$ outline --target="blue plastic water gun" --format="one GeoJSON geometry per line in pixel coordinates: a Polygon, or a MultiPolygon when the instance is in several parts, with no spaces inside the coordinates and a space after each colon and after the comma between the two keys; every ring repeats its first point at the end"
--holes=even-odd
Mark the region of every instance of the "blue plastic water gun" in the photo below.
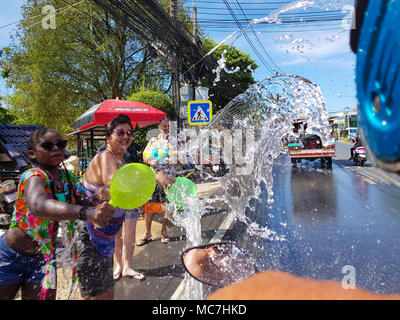
{"type": "Polygon", "coordinates": [[[400,49],[400,1],[376,0],[370,0],[364,14],[356,52],[357,54],[356,73],[357,96],[359,103],[358,111],[359,115],[359,125],[362,137],[367,141],[369,154],[377,165],[384,169],[392,171],[400,171],[400,49]]]}
{"type": "Polygon", "coordinates": [[[169,157],[170,153],[170,150],[165,148],[154,148],[151,152],[151,158],[156,160],[160,162],[164,162],[167,157],[169,157]]]}

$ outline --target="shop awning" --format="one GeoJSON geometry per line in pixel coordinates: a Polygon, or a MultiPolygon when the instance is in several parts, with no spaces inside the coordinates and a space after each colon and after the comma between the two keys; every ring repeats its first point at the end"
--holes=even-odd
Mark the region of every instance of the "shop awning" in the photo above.
{"type": "Polygon", "coordinates": [[[77,133],[101,126],[104,126],[119,114],[126,114],[131,119],[133,128],[137,126],[140,128],[155,124],[159,122],[161,118],[166,117],[166,113],[158,109],[143,103],[132,101],[110,99],[93,106],[80,116],[79,118],[74,121],[73,125],[75,132],[72,134],[77,133]]]}

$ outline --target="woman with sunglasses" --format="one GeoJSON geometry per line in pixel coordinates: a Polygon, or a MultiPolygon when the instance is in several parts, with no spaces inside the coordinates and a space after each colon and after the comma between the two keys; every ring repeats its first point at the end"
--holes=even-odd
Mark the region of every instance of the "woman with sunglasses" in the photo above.
{"type": "MultiPolygon", "coordinates": [[[[96,300],[103,299],[110,300],[114,298],[113,256],[115,249],[115,240],[118,233],[119,233],[126,218],[130,219],[134,222],[136,227],[137,210],[124,210],[116,207],[116,211],[109,224],[101,229],[92,223],[86,220],[84,228],[80,231],[80,238],[83,244],[78,253],[78,274],[82,298],[96,300]]],[[[106,140],[107,144],[105,149],[97,154],[91,161],[84,177],[84,186],[88,191],[93,192],[102,187],[109,187],[112,179],[116,171],[124,165],[123,156],[132,142],[132,138],[133,130],[130,118],[126,115],[120,114],[111,121],[106,127],[106,140]]],[[[142,274],[136,273],[137,278],[144,279],[142,274]]],[[[102,200],[109,200],[109,192],[107,197],[102,200]]]]}
{"type": "MultiPolygon", "coordinates": [[[[54,242],[57,235],[59,220],[69,220],[67,230],[72,250],[76,249],[75,242],[72,241],[76,232],[76,225],[75,220],[85,220],[104,226],[115,212],[113,207],[104,203],[92,208],[93,202],[85,193],[77,177],[67,170],[59,167],[64,159],[66,142],[56,130],[47,128],[40,128],[31,135],[28,144],[28,154],[33,164],[31,168],[22,173],[18,187],[18,194],[10,228],[0,239],[0,299],[14,299],[20,288],[22,299],[55,299],[56,293],[56,271],[54,242]]],[[[73,284],[76,280],[76,267],[73,271],[73,284]]]]}

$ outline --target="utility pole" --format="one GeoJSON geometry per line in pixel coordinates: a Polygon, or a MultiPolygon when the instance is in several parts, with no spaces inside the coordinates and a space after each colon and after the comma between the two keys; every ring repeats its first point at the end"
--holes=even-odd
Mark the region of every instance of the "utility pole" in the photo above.
{"type": "MultiPolygon", "coordinates": [[[[171,73],[172,89],[172,93],[173,103],[175,111],[178,128],[180,128],[180,111],[181,107],[180,94],[179,71],[179,67],[178,62],[176,58],[176,54],[174,52],[171,61],[171,73]]],[[[178,20],[178,0],[170,0],[170,15],[173,20],[178,20]]]]}
{"type": "Polygon", "coordinates": [[[197,18],[197,9],[196,5],[195,0],[193,0],[193,33],[194,40],[192,41],[196,44],[198,44],[197,31],[197,23],[198,25],[197,18]]]}
{"type": "MultiPolygon", "coordinates": [[[[192,0],[193,6],[193,43],[196,45],[198,45],[197,28],[197,9],[196,5],[195,0],[192,0]]],[[[195,95],[195,91],[196,85],[197,85],[196,80],[192,80],[192,84],[191,88],[192,92],[192,99],[194,100],[196,99],[195,95]]]]}

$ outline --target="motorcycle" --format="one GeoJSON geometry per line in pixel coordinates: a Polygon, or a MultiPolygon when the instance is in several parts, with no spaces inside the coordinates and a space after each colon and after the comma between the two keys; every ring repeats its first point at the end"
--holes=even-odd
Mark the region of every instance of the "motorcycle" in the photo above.
{"type": "Polygon", "coordinates": [[[186,271],[197,280],[201,282],[215,287],[220,288],[241,280],[248,278],[259,271],[254,260],[249,255],[232,243],[228,242],[221,242],[219,243],[209,244],[188,248],[181,255],[181,261],[186,271]]]}
{"type": "Polygon", "coordinates": [[[16,183],[12,180],[8,180],[0,184],[0,227],[7,227],[11,224],[11,219],[17,194],[17,188],[16,183]]]}
{"type": "Polygon", "coordinates": [[[354,161],[356,165],[364,166],[365,163],[367,159],[366,154],[365,148],[363,147],[357,147],[354,151],[353,161],[354,161]]]}

